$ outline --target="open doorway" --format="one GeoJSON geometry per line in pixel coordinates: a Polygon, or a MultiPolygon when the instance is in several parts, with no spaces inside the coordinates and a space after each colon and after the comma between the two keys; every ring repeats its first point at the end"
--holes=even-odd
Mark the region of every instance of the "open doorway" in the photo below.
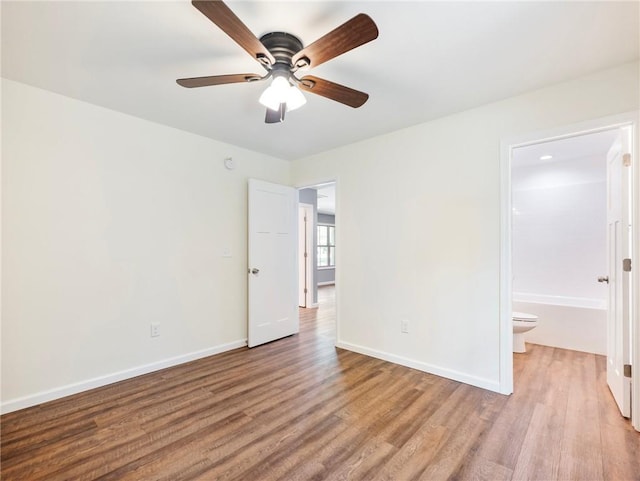
{"type": "MultiPolygon", "coordinates": [[[[524,342],[604,355],[607,360],[607,382],[622,415],[628,417],[631,412],[631,364],[637,353],[640,337],[637,318],[633,314],[637,296],[631,273],[626,268],[633,251],[637,252],[637,227],[632,223],[635,193],[631,158],[636,155],[634,115],[629,115],[628,120],[610,119],[545,134],[532,134],[527,138],[503,144],[502,259],[501,333],[507,342],[501,342],[501,364],[513,376],[512,351],[518,356],[526,356],[524,342]]],[[[638,418],[632,423],[638,430],[638,418]]]]}
{"type": "Polygon", "coordinates": [[[325,182],[304,188],[298,189],[299,209],[299,252],[298,256],[299,274],[298,282],[299,300],[299,306],[303,309],[317,309],[325,305],[335,305],[336,259],[336,182],[325,182]]]}

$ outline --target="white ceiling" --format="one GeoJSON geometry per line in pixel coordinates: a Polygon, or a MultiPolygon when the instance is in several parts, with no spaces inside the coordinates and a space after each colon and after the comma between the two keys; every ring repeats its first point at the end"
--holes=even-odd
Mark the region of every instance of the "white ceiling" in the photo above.
{"type": "Polygon", "coordinates": [[[512,190],[522,190],[557,187],[571,185],[606,181],[606,161],[607,153],[619,134],[617,128],[603,131],[570,137],[531,145],[514,149],[512,156],[512,190]],[[551,155],[552,159],[540,159],[541,156],[551,155]]]}
{"type": "Polygon", "coordinates": [[[368,13],[379,26],[380,38],[309,71],[313,74],[371,94],[369,101],[358,110],[307,93],[308,105],[289,114],[284,124],[264,125],[264,110],[256,101],[267,84],[236,84],[185,90],[174,82],[176,78],[262,71],[257,63],[187,1],[173,2],[162,1],[118,2],[79,1],[17,2],[2,1],[2,76],[142,118],[285,159],[295,159],[637,59],[639,55],[639,2],[455,2],[245,1],[226,2],[257,36],[280,29],[300,37],[305,46],[360,12],[368,13]]]}
{"type": "Polygon", "coordinates": [[[593,156],[597,156],[604,158],[618,135],[618,129],[611,129],[598,132],[572,136],[566,138],[533,144],[524,147],[520,147],[513,150],[513,162],[514,168],[546,162],[551,163],[593,156]],[[540,159],[541,156],[551,155],[553,158],[546,161],[540,159]]]}

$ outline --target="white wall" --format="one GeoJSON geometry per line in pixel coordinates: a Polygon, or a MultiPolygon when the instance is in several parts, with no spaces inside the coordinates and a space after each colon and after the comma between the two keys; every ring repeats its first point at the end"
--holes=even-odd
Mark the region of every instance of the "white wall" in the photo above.
{"type": "Polygon", "coordinates": [[[6,411],[181,361],[241,345],[246,338],[246,179],[250,177],[288,184],[290,180],[290,163],[3,79],[2,84],[2,275],[2,404],[6,411]],[[239,165],[235,171],[224,170],[223,159],[232,155],[239,165]],[[150,322],[160,322],[161,336],[150,338],[150,322]],[[232,258],[221,257],[224,248],[231,249],[232,258]]]}
{"type": "MultiPolygon", "coordinates": [[[[514,189],[512,197],[514,212],[512,224],[513,290],[518,293],[599,301],[602,308],[606,304],[607,286],[597,282],[597,277],[606,274],[606,180],[596,182],[546,186],[522,190],[514,189]]],[[[601,158],[602,174],[606,179],[605,159],[601,158]]]]}
{"type": "Polygon", "coordinates": [[[528,133],[638,109],[638,63],[623,66],[354,144],[294,162],[293,179],[297,185],[309,185],[327,178],[337,178],[337,228],[338,258],[337,283],[338,345],[389,359],[486,388],[499,390],[500,140],[528,133]],[[400,319],[410,320],[410,334],[400,333],[400,319]],[[386,219],[382,229],[379,219],[386,219]]]}

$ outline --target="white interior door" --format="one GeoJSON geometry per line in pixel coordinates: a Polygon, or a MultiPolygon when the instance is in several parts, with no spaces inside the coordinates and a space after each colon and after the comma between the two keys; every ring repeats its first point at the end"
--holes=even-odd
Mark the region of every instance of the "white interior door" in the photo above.
{"type": "Polygon", "coordinates": [[[630,417],[631,393],[631,378],[625,376],[624,366],[630,364],[630,289],[631,275],[625,269],[625,259],[630,259],[630,226],[630,141],[631,137],[629,128],[623,128],[607,155],[607,212],[608,274],[607,365],[607,383],[623,416],[630,417]]]}
{"type": "Polygon", "coordinates": [[[252,347],[284,337],[298,332],[299,328],[297,305],[297,212],[296,191],[291,187],[265,182],[249,178],[248,243],[249,280],[248,285],[248,346],[252,347]]]}

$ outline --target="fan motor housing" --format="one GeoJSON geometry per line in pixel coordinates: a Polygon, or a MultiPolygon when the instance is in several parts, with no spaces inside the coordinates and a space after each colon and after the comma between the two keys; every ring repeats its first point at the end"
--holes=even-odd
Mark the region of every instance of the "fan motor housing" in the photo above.
{"type": "Polygon", "coordinates": [[[264,35],[258,40],[266,47],[276,60],[276,63],[283,63],[287,65],[287,67],[291,67],[291,60],[293,56],[303,48],[302,42],[295,36],[285,32],[272,32],[264,35]]]}

